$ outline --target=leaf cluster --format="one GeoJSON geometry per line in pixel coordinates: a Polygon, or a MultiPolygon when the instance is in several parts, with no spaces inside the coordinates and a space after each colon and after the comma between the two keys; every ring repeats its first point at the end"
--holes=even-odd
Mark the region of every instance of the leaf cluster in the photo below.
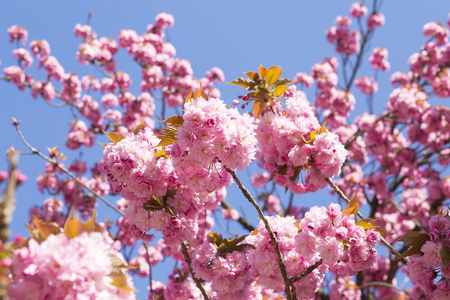
{"type": "Polygon", "coordinates": [[[272,106],[275,99],[279,98],[289,87],[287,85],[294,82],[286,78],[280,78],[282,71],[280,66],[273,66],[268,69],[262,66],[262,63],[257,72],[244,72],[249,78],[244,77],[238,78],[228,83],[243,87],[252,92],[246,94],[253,102],[253,111],[255,118],[258,118],[266,108],[268,106],[272,106]]]}
{"type": "Polygon", "coordinates": [[[151,200],[150,199],[144,203],[143,202],[143,207],[147,210],[164,210],[174,217],[176,217],[176,216],[171,209],[167,204],[168,198],[173,197],[177,190],[176,188],[171,190],[167,191],[166,195],[164,195],[162,200],[153,195],[151,200]]]}
{"type": "Polygon", "coordinates": [[[211,232],[208,236],[208,240],[214,245],[220,255],[224,258],[225,258],[227,253],[231,253],[235,251],[242,252],[246,247],[250,247],[254,248],[254,246],[249,244],[238,244],[241,242],[248,236],[246,235],[238,238],[238,234],[232,239],[231,240],[227,239],[223,239],[222,234],[218,233],[211,232]]]}

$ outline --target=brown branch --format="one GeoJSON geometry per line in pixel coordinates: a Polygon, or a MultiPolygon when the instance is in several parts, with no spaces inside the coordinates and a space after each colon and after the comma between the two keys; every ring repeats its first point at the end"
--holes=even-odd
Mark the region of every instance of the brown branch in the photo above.
{"type": "Polygon", "coordinates": [[[76,181],[79,184],[85,188],[96,197],[103,201],[105,204],[117,212],[121,215],[124,216],[125,214],[110,203],[103,197],[96,192],[84,183],[80,181],[77,177],[63,166],[59,164],[56,160],[46,156],[41,152],[37,149],[30,145],[25,139],[22,133],[19,128],[19,122],[14,119],[16,118],[13,118],[13,125],[15,126],[18,133],[20,137],[26,146],[31,150],[33,154],[36,154],[45,160],[49,162],[66,174],[76,181]]]}
{"type": "Polygon", "coordinates": [[[300,274],[296,276],[289,279],[290,282],[293,283],[305,277],[315,270],[317,268],[323,263],[323,260],[321,259],[314,264],[310,266],[304,271],[300,274]]]}
{"type": "Polygon", "coordinates": [[[197,287],[202,293],[205,300],[209,300],[209,298],[201,283],[199,279],[195,277],[194,272],[191,265],[192,264],[191,260],[187,251],[187,248],[185,242],[182,242],[181,245],[182,250],[184,257],[189,269],[189,271],[192,277],[195,282],[197,287]]]}
{"type": "Polygon", "coordinates": [[[143,245],[145,249],[146,253],[146,260],[148,264],[149,268],[149,289],[150,295],[153,295],[152,278],[152,265],[151,265],[149,256],[148,247],[144,241],[143,244],[143,245]]]}
{"type": "Polygon", "coordinates": [[[395,289],[399,291],[403,291],[403,292],[408,295],[410,294],[406,291],[402,290],[402,289],[391,284],[386,282],[382,282],[375,281],[359,286],[359,289],[363,289],[374,286],[381,286],[395,289]]]}
{"type": "MultiPolygon", "coordinates": [[[[257,211],[260,218],[264,223],[265,227],[268,232],[272,242],[274,245],[274,249],[276,253],[279,267],[284,281],[286,298],[288,300],[292,300],[291,296],[290,287],[291,284],[287,275],[286,267],[285,267],[279,246],[279,244],[276,236],[270,227],[268,222],[263,212],[249,191],[247,190],[239,179],[234,171],[224,166],[227,172],[232,175],[233,178],[238,185],[241,191],[247,200],[254,206],[257,211]]],[[[293,296],[295,300],[295,293],[293,296]]]]}

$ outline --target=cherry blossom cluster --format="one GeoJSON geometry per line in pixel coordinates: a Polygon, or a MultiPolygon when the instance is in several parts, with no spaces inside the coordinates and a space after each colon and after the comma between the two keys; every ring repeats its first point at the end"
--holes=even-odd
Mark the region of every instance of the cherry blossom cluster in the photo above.
{"type": "Polygon", "coordinates": [[[449,97],[450,95],[449,73],[450,59],[450,47],[448,43],[449,29],[444,27],[438,22],[436,23],[428,23],[424,25],[424,37],[432,37],[432,40],[425,44],[418,53],[414,53],[408,60],[412,74],[411,81],[420,84],[419,80],[424,80],[430,83],[431,89],[437,97],[449,97]]]}
{"type": "Polygon", "coordinates": [[[312,68],[312,76],[316,81],[316,85],[320,92],[316,94],[315,102],[315,106],[323,110],[324,121],[333,128],[338,128],[338,127],[346,124],[346,119],[350,113],[354,108],[356,101],[353,95],[349,92],[335,87],[338,82],[337,72],[338,64],[336,57],[332,57],[323,62],[315,64],[312,68]]]}
{"type": "Polygon", "coordinates": [[[313,162],[325,177],[330,178],[339,174],[341,167],[348,153],[339,141],[339,137],[333,133],[320,130],[320,126],[313,109],[308,102],[304,93],[300,91],[296,91],[293,96],[286,100],[286,109],[281,112],[268,112],[259,118],[257,134],[259,145],[258,159],[267,172],[275,174],[274,180],[278,185],[288,188],[292,192],[298,194],[315,191],[326,186],[326,180],[310,166],[313,162]],[[300,170],[308,170],[311,172],[306,176],[305,183],[296,183],[300,170]],[[311,135],[312,131],[318,134],[311,135]]]}
{"type": "Polygon", "coordinates": [[[178,129],[176,137],[178,141],[173,144],[170,150],[174,167],[178,173],[184,174],[178,178],[180,182],[199,192],[212,191],[231,184],[231,176],[224,167],[242,170],[255,158],[257,141],[255,135],[255,119],[246,113],[241,115],[236,108],[228,109],[222,100],[214,98],[207,100],[200,97],[185,104],[183,119],[183,126],[178,129]]]}
{"type": "Polygon", "coordinates": [[[223,198],[218,195],[224,191],[207,195],[205,191],[201,194],[196,193],[193,189],[181,184],[178,179],[179,177],[170,157],[166,156],[159,157],[155,156],[160,139],[154,136],[151,128],[147,127],[134,134],[117,142],[108,144],[104,151],[104,157],[103,170],[105,174],[113,192],[120,193],[128,202],[119,205],[124,208],[127,218],[133,225],[123,220],[120,222],[129,229],[123,231],[123,237],[131,241],[129,233],[151,240],[151,236],[143,234],[153,229],[163,232],[167,246],[177,249],[182,241],[193,239],[199,231],[198,218],[203,212],[200,208],[215,209],[223,198]]]}
{"type": "Polygon", "coordinates": [[[444,299],[450,297],[450,272],[448,266],[448,257],[450,253],[449,249],[450,243],[450,218],[441,214],[437,214],[429,219],[428,226],[430,233],[428,240],[420,247],[420,254],[411,255],[407,264],[406,271],[411,280],[421,291],[427,299],[444,299]]]}
{"type": "MultiPolygon", "coordinates": [[[[48,298],[57,299],[77,299],[81,298],[92,299],[135,299],[134,291],[127,291],[119,289],[112,285],[112,278],[108,277],[113,271],[112,262],[108,254],[118,255],[116,247],[111,248],[112,241],[109,237],[97,232],[85,232],[73,238],[69,238],[64,234],[51,235],[40,243],[34,239],[29,239],[27,247],[20,248],[15,251],[11,267],[13,276],[9,291],[10,299],[44,299],[48,298]]],[[[128,285],[132,284],[131,278],[127,276],[128,285]]]]}
{"type": "MultiPolygon", "coordinates": [[[[289,278],[299,275],[309,267],[322,260],[321,264],[308,275],[294,283],[298,298],[313,298],[316,290],[321,286],[325,273],[329,270],[340,276],[351,276],[362,270],[369,268],[376,262],[377,252],[373,247],[379,242],[380,234],[372,229],[365,231],[363,227],[356,225],[354,215],[341,212],[339,204],[331,204],[328,208],[322,207],[312,207],[298,223],[293,217],[284,217],[276,216],[267,218],[270,226],[275,234],[279,243],[279,246],[287,272],[289,278]]],[[[257,233],[247,237],[245,241],[255,247],[248,249],[248,260],[250,264],[250,272],[253,277],[258,279],[258,284],[280,291],[284,290],[284,286],[273,245],[262,221],[257,228],[257,233]]]]}
{"type": "Polygon", "coordinates": [[[335,22],[336,26],[333,26],[326,31],[327,39],[328,43],[335,44],[335,51],[343,54],[350,55],[359,52],[360,48],[360,40],[361,36],[358,30],[349,30],[348,26],[349,27],[352,23],[351,19],[345,16],[338,16],[335,22]]]}
{"type": "Polygon", "coordinates": [[[195,273],[199,278],[211,282],[210,289],[214,296],[210,299],[234,299],[238,300],[253,299],[259,299],[261,289],[254,284],[254,280],[250,274],[250,265],[246,257],[246,251],[234,251],[222,257],[212,243],[207,243],[196,248],[192,256],[193,260],[192,266],[195,273]]]}

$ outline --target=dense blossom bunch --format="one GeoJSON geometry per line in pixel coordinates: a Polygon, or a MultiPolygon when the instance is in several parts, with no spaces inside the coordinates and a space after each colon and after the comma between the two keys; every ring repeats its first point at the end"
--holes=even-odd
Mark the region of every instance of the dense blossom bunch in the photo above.
{"type": "Polygon", "coordinates": [[[153,132],[149,127],[144,129],[135,134],[116,143],[112,143],[105,147],[104,154],[104,163],[103,168],[112,189],[116,193],[120,193],[125,199],[142,203],[154,197],[161,198],[166,195],[167,191],[174,189],[177,183],[175,174],[170,159],[162,157],[158,159],[155,155],[155,149],[152,148],[159,144],[159,139],[153,136],[153,132]]]}
{"type": "Polygon", "coordinates": [[[448,268],[448,263],[450,239],[450,218],[441,214],[437,214],[429,219],[428,226],[431,233],[426,241],[420,248],[420,254],[416,254],[410,257],[407,265],[406,272],[413,283],[418,286],[428,299],[447,299],[450,295],[450,272],[448,268]]]}
{"type": "Polygon", "coordinates": [[[222,257],[212,243],[208,243],[196,248],[193,254],[193,270],[202,279],[211,282],[211,291],[216,295],[211,299],[234,299],[238,300],[253,299],[259,299],[260,293],[260,289],[254,284],[252,284],[254,280],[249,271],[250,267],[249,263],[246,258],[246,251],[235,251],[231,253],[227,253],[222,257]]]}
{"type": "Polygon", "coordinates": [[[259,118],[257,136],[259,143],[259,152],[258,157],[267,172],[276,174],[274,180],[278,185],[289,188],[293,192],[298,194],[315,191],[324,187],[326,183],[322,176],[312,169],[311,162],[315,163],[324,176],[329,178],[339,174],[341,165],[346,158],[347,153],[336,134],[329,132],[319,132],[320,125],[303,91],[296,91],[293,97],[286,99],[286,109],[281,113],[268,112],[259,118]],[[306,178],[306,183],[295,183],[296,178],[294,174],[311,168],[310,173],[306,178]],[[310,136],[313,131],[318,132],[314,137],[310,136]]]}
{"type": "MultiPolygon", "coordinates": [[[[71,150],[93,146],[97,135],[107,131],[112,143],[106,146],[103,161],[92,168],[88,178],[86,164],[77,160],[65,167],[62,162],[64,155],[55,148],[49,149],[51,161],[37,180],[39,190],[51,196],[30,211],[30,241],[15,237],[12,243],[0,242],[1,267],[10,278],[10,299],[56,298],[135,299],[129,277],[118,269],[127,268],[117,253],[120,245],[133,274],[141,277],[152,276],[152,268],[169,256],[178,263],[166,283],[151,281],[149,299],[202,299],[205,292],[212,299],[282,299],[295,291],[298,300],[321,296],[332,299],[407,298],[407,293],[398,289],[397,272],[407,260],[406,272],[414,285],[408,295],[410,299],[446,299],[450,297],[450,217],[441,211],[450,197],[450,181],[446,168],[450,162],[450,109],[432,104],[436,99],[450,96],[450,47],[448,42],[450,23],[430,22],[423,27],[424,45],[408,59],[409,70],[392,74],[391,81],[394,88],[383,111],[376,116],[372,102],[378,89],[377,78],[390,68],[387,48],[371,48],[373,33],[386,22],[377,0],[372,3],[354,2],[348,16],[337,16],[334,26],[325,32],[337,55],[313,64],[310,74],[298,72],[292,81],[281,77],[281,67],[259,68],[232,82],[249,91],[231,103],[244,109],[253,105],[253,115],[227,108],[215,86],[226,79],[217,66],[196,79],[189,60],[176,57],[176,48],[166,37],[166,29],[174,25],[173,16],[160,13],[142,34],[126,29],[120,31],[117,39],[99,36],[90,25],[76,24],[73,34],[82,40],[76,53],[79,64],[95,66],[101,77],[80,76],[61,64],[46,39],[29,42],[27,29],[12,25],[8,30],[10,41],[17,46],[12,52],[13,64],[4,68],[1,79],[30,92],[35,99],[41,97],[50,104],[70,107],[74,116],[65,144],[71,150]],[[123,195],[116,208],[126,215],[101,225],[103,233],[83,231],[75,236],[56,233],[67,218],[67,207],[80,211],[86,219],[96,205],[96,198],[110,193],[123,195]],[[257,199],[265,215],[255,231],[249,219],[224,201],[235,169],[243,171],[256,156],[264,172],[250,178],[257,194],[254,198],[237,182],[246,198],[255,205],[257,199]],[[352,196],[353,200],[344,212],[337,204],[308,208],[298,203],[298,194],[316,191],[329,183],[331,194],[352,196]],[[212,232],[215,213],[221,214],[223,219],[241,224],[251,235],[224,241],[212,232]],[[138,66],[141,78],[137,80],[116,67],[120,51],[125,51],[138,66]],[[356,89],[366,95],[370,113],[348,119],[358,100],[351,93],[356,89]],[[400,254],[390,248],[394,256],[380,257],[374,247],[387,231],[386,240],[396,249],[399,241],[404,243],[400,254]],[[155,116],[165,120],[166,108],[184,104],[182,115],[166,119],[167,128],[155,128],[155,116]],[[304,93],[296,90],[292,83],[303,89],[314,86],[315,107],[310,106],[304,93]],[[374,74],[369,77],[359,73],[366,52],[374,74]],[[359,205],[366,205],[367,219],[355,220],[359,205]],[[279,186],[291,192],[289,205],[282,200],[279,186]],[[162,236],[156,244],[139,247],[138,242],[149,243],[156,236],[162,236]],[[35,79],[31,69],[33,63],[43,76],[35,79]],[[183,101],[191,89],[200,89],[197,93],[183,101]],[[277,240],[275,244],[268,233],[272,230],[277,240]],[[284,274],[292,285],[285,288],[284,274]],[[118,270],[122,285],[116,282],[118,270]],[[373,282],[386,282],[382,287],[373,282]],[[149,234],[153,229],[162,233],[149,234]]],[[[16,170],[15,177],[0,171],[0,184],[6,199],[13,177],[19,185],[25,178],[16,170]]]]}
{"type": "MultiPolygon", "coordinates": [[[[110,258],[112,240],[97,232],[85,232],[71,239],[64,234],[50,235],[47,239],[40,243],[33,239],[29,239],[28,246],[16,250],[12,263],[14,280],[10,287],[10,295],[11,299],[108,299],[135,299],[134,292],[120,290],[112,285],[112,278],[108,277],[113,271],[112,262],[110,258]]],[[[126,281],[131,282],[128,276],[126,281]]]]}
{"type": "Polygon", "coordinates": [[[178,173],[185,174],[179,178],[180,183],[188,185],[193,189],[200,192],[216,190],[231,184],[231,177],[223,166],[233,170],[237,169],[242,170],[255,158],[257,140],[254,131],[256,127],[254,118],[247,114],[240,115],[237,109],[227,109],[223,101],[215,98],[207,99],[200,97],[185,104],[183,127],[179,128],[176,136],[177,141],[170,149],[174,167],[178,173]],[[217,159],[221,164],[216,164],[217,159]]]}
{"type": "MultiPolygon", "coordinates": [[[[312,207],[298,223],[293,217],[268,217],[269,224],[278,239],[280,251],[284,260],[288,276],[290,278],[300,274],[310,266],[322,260],[322,264],[307,276],[294,283],[299,298],[313,298],[315,292],[321,285],[325,272],[330,269],[339,276],[351,276],[373,265],[376,261],[377,252],[373,247],[379,242],[380,234],[371,228],[366,232],[362,227],[355,224],[354,215],[341,212],[340,206],[332,203],[328,208],[322,207],[312,207]]],[[[257,233],[246,238],[246,242],[256,247],[248,250],[248,260],[251,266],[250,271],[253,277],[258,278],[258,283],[268,288],[279,290],[283,290],[283,282],[274,249],[268,233],[262,221],[257,228],[257,233]]]]}

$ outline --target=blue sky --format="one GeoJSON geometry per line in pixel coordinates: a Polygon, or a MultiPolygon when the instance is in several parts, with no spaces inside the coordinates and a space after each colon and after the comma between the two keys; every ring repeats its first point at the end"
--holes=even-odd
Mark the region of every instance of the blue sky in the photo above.
{"type": "MultiPolygon", "coordinates": [[[[82,75],[89,74],[99,75],[93,67],[78,65],[75,55],[81,40],[73,36],[73,29],[76,23],[85,23],[89,12],[94,11],[90,24],[99,36],[116,37],[120,29],[132,29],[141,34],[160,11],[174,15],[176,25],[168,31],[168,37],[177,50],[177,56],[189,59],[196,77],[202,77],[206,71],[216,66],[224,71],[227,82],[243,75],[241,71],[254,71],[261,63],[265,66],[280,65],[283,71],[283,77],[292,78],[298,72],[310,72],[311,66],[327,57],[335,55],[333,48],[325,39],[325,30],[333,25],[336,15],[347,15],[352,1],[202,1],[97,1],[0,1],[0,69],[15,64],[11,54],[14,47],[9,41],[6,31],[13,24],[28,28],[30,42],[34,39],[45,39],[50,43],[52,51],[67,71],[82,75]]],[[[379,74],[379,91],[375,96],[375,106],[378,113],[383,109],[392,90],[389,80],[391,74],[396,71],[407,71],[407,60],[412,53],[417,52],[426,39],[422,35],[422,28],[425,23],[435,21],[447,22],[450,5],[449,1],[385,0],[380,11],[386,15],[386,25],[376,31],[369,47],[383,47],[388,49],[391,68],[387,73],[379,74]]],[[[40,149],[64,144],[72,117],[68,109],[56,109],[49,106],[41,99],[32,99],[30,91],[20,92],[15,87],[0,80],[0,156],[0,171],[7,168],[5,151],[12,144],[21,152],[28,152],[11,125],[11,116],[21,120],[21,128],[30,143],[40,149]]],[[[24,225],[30,205],[41,203],[46,197],[36,190],[35,178],[43,171],[44,161],[34,155],[20,157],[20,169],[30,180],[18,190],[16,211],[12,231],[26,233],[24,225]]],[[[138,95],[140,79],[139,70],[122,48],[117,60],[118,69],[128,72],[134,80],[131,91],[138,95]]],[[[336,199],[325,191],[318,194],[299,197],[299,202],[306,205],[327,204],[336,199]]],[[[222,99],[230,103],[245,91],[239,87],[223,84],[219,86],[222,93],[222,99]]],[[[82,156],[92,163],[102,157],[102,148],[97,146],[91,149],[82,148],[82,156]]],[[[231,188],[229,199],[236,207],[244,209],[250,217],[249,208],[238,193],[231,188]]],[[[356,114],[366,110],[365,97],[355,91],[357,103],[356,114]]],[[[370,68],[367,54],[360,75],[374,76],[370,68]]],[[[36,60],[31,72],[37,78],[43,78],[45,72],[36,70],[36,60]]],[[[72,158],[79,157],[80,152],[72,153],[62,147],[64,153],[72,158]]],[[[106,215],[114,213],[101,204],[99,208],[106,215]]],[[[314,90],[306,92],[312,103],[314,90]]],[[[245,233],[237,226],[238,233],[245,233]]]]}

